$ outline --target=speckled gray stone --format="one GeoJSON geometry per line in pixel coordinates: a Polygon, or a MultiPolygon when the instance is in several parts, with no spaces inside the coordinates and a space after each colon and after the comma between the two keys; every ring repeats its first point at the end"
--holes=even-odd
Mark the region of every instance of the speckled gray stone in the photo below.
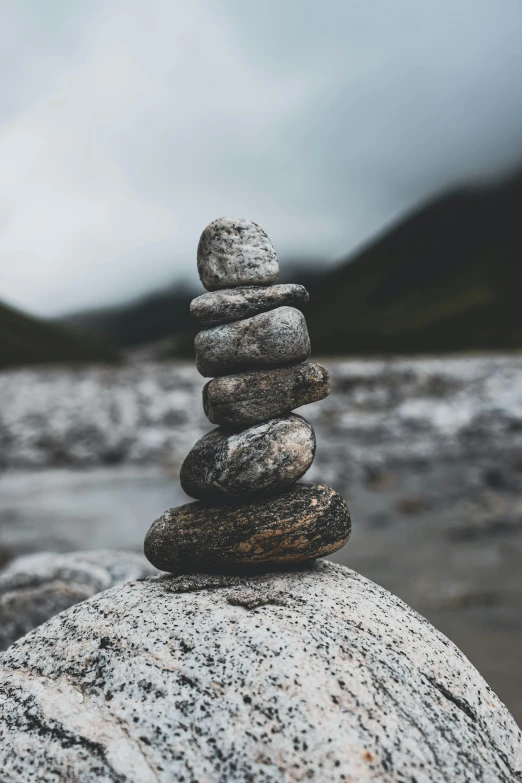
{"type": "Polygon", "coordinates": [[[154,571],[143,556],[127,552],[101,550],[103,551],[60,553],[49,552],[15,558],[0,574],[0,649],[4,649],[16,640],[56,614],[73,605],[86,599],[99,592],[122,582],[150,575],[154,571]]]}
{"type": "Polygon", "coordinates": [[[307,561],[328,555],[344,546],[351,532],[351,521],[346,503],[334,490],[323,485],[297,484],[287,490],[272,497],[214,506],[197,502],[170,509],[153,523],[145,538],[145,554],[152,564],[163,571],[199,571],[210,568],[223,568],[240,567],[247,570],[263,567],[307,561]]]}
{"type": "Polygon", "coordinates": [[[313,362],[308,362],[303,364],[287,367],[246,372],[238,375],[230,375],[213,379],[206,384],[203,390],[203,405],[206,415],[212,423],[224,426],[246,427],[273,417],[284,415],[296,408],[325,398],[331,391],[330,378],[325,368],[313,362]]]}
{"type": "Polygon", "coordinates": [[[266,287],[255,286],[234,288],[207,293],[193,299],[190,306],[191,314],[195,321],[203,325],[211,326],[231,322],[255,315],[282,306],[304,305],[308,302],[309,294],[303,286],[295,284],[280,284],[266,287]]]}
{"type": "Polygon", "coordinates": [[[277,280],[279,269],[276,253],[268,237],[262,228],[252,221],[241,218],[222,217],[212,222],[204,229],[199,242],[197,256],[198,271],[202,283],[208,291],[238,286],[271,284],[277,280]]]}
{"type": "Polygon", "coordinates": [[[196,364],[199,372],[206,377],[220,376],[244,370],[284,365],[297,364],[307,359],[311,350],[306,322],[302,313],[294,308],[284,306],[240,321],[200,331],[195,340],[196,364]]]}
{"type": "Polygon", "coordinates": [[[194,445],[184,461],[180,473],[181,486],[189,496],[199,499],[236,498],[255,493],[275,491],[298,480],[312,464],[315,452],[315,436],[311,425],[298,415],[291,414],[286,417],[273,419],[236,433],[219,428],[207,434],[194,445]]]}
{"type": "Polygon", "coordinates": [[[347,568],[322,561],[305,570],[251,577],[201,576],[149,579],[113,588],[51,619],[0,656],[0,751],[3,781],[12,783],[77,781],[81,783],[162,783],[206,781],[215,783],[277,783],[312,780],[321,783],[513,783],[521,778],[522,744],[520,732],[509,712],[462,653],[427,621],[387,591],[347,568]]]}

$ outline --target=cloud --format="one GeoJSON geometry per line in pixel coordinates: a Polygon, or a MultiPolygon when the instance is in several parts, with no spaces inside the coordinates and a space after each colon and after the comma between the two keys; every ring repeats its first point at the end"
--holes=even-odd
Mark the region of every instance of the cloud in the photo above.
{"type": "MultiPolygon", "coordinates": [[[[84,304],[85,297],[108,301],[133,292],[135,283],[129,284],[129,270],[135,280],[140,270],[128,255],[146,255],[149,245],[174,238],[175,220],[170,210],[135,190],[112,156],[105,136],[108,130],[128,113],[147,89],[147,77],[118,45],[97,49],[84,65],[67,71],[57,87],[0,129],[0,148],[3,164],[0,170],[0,223],[1,227],[0,260],[2,287],[23,302],[26,298],[33,309],[43,311],[57,307],[84,304]]],[[[142,275],[142,283],[147,284],[147,275],[142,275]]]]}
{"type": "Polygon", "coordinates": [[[140,0],[68,4],[30,0],[11,9],[0,34],[5,80],[0,91],[0,295],[36,312],[51,313],[124,299],[185,275],[195,280],[195,250],[202,227],[223,213],[254,218],[267,229],[281,255],[333,258],[343,255],[417,201],[451,184],[504,169],[522,157],[522,106],[520,102],[522,7],[517,0],[415,0],[359,2],[292,0],[255,5],[234,0],[158,0],[153,4],[140,0]]]}

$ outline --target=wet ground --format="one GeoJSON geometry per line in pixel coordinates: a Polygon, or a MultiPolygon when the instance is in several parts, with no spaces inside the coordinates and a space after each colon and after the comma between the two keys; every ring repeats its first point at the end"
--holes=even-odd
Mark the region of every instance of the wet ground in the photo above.
{"type": "MultiPolygon", "coordinates": [[[[330,362],[335,390],[327,401],[300,411],[315,424],[319,454],[306,480],[323,480],[346,496],[353,516],[353,539],[335,558],[391,590],[431,620],[462,649],[522,724],[522,494],[522,359],[518,357],[480,357],[469,359],[368,362],[330,362]]],[[[148,526],[165,508],[186,501],[177,481],[180,461],[194,440],[210,427],[199,410],[201,380],[191,368],[177,365],[145,365],[117,370],[84,370],[74,374],[57,371],[5,373],[0,377],[0,442],[4,471],[0,476],[0,545],[5,557],[29,551],[108,547],[139,549],[148,526]]]]}

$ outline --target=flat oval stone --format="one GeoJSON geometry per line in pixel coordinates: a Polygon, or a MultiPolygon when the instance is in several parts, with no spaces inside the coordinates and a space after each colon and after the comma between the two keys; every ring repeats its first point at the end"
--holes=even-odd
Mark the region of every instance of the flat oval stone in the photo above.
{"type": "Polygon", "coordinates": [[[200,502],[190,503],[167,511],[153,523],[145,538],[145,555],[152,564],[160,570],[174,572],[225,566],[258,566],[262,564],[295,563],[325,556],[341,548],[349,539],[351,528],[350,516],[345,501],[332,489],[324,485],[298,484],[285,492],[274,496],[239,504],[210,506],[200,502]]]}
{"type": "Polygon", "coordinates": [[[201,236],[198,247],[197,256],[198,271],[202,284],[209,291],[238,286],[253,285],[267,285],[276,281],[279,273],[279,266],[276,253],[267,235],[262,228],[252,221],[240,218],[223,217],[215,220],[206,227],[201,236]]]}
{"type": "Polygon", "coordinates": [[[195,321],[203,325],[211,326],[231,322],[248,317],[286,305],[305,305],[309,299],[308,293],[302,285],[292,284],[280,284],[266,287],[257,286],[241,287],[217,291],[204,294],[192,300],[190,307],[191,314],[195,321]]]}
{"type": "Polygon", "coordinates": [[[247,427],[274,417],[282,416],[299,407],[325,398],[331,391],[330,378],[325,368],[318,364],[311,362],[289,367],[246,372],[238,375],[230,375],[213,379],[206,384],[203,390],[203,407],[208,418],[214,424],[231,427],[247,427]]]}
{"type": "Polygon", "coordinates": [[[233,323],[218,326],[199,332],[195,339],[196,364],[199,372],[206,377],[214,377],[251,369],[296,364],[308,359],[311,348],[305,318],[299,310],[285,306],[233,323]]]}
{"type": "Polygon", "coordinates": [[[315,436],[311,425],[299,416],[290,413],[289,417],[273,419],[234,434],[220,428],[206,435],[195,444],[185,459],[180,472],[181,486],[189,496],[200,499],[235,498],[262,492],[274,492],[298,480],[311,466],[315,453],[315,436]]]}

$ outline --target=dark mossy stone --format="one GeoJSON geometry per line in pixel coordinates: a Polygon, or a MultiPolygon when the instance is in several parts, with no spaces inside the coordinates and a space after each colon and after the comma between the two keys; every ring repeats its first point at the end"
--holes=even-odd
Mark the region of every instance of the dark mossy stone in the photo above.
{"type": "Polygon", "coordinates": [[[273,492],[290,485],[302,477],[311,465],[315,454],[315,436],[311,425],[298,415],[291,414],[286,417],[272,419],[238,432],[233,432],[219,428],[207,434],[194,445],[182,465],[180,476],[181,486],[189,496],[199,499],[237,498],[262,492],[273,492]]]}
{"type": "Polygon", "coordinates": [[[203,330],[197,334],[195,341],[196,363],[198,371],[205,377],[221,376],[247,370],[297,364],[307,359],[310,353],[310,342],[306,322],[302,313],[295,308],[284,306],[243,320],[203,330]]]}
{"type": "Polygon", "coordinates": [[[332,391],[328,371],[319,364],[308,362],[303,364],[269,370],[250,371],[241,374],[224,376],[208,381],[203,390],[203,405],[206,415],[213,424],[229,427],[248,427],[271,418],[284,415],[296,408],[325,398],[332,391]]]}
{"type": "Polygon", "coordinates": [[[296,484],[290,489],[277,495],[239,503],[223,505],[210,505],[199,502],[190,503],[167,511],[153,523],[145,538],[145,555],[154,566],[163,571],[182,572],[239,566],[257,568],[261,565],[294,564],[325,556],[341,548],[348,540],[351,530],[351,520],[345,501],[332,489],[324,485],[296,484]]]}
{"type": "Polygon", "coordinates": [[[309,298],[308,292],[302,285],[294,284],[280,284],[266,287],[259,286],[241,287],[221,290],[204,294],[192,300],[190,307],[191,315],[197,323],[208,326],[212,326],[232,322],[242,319],[283,306],[298,306],[306,304],[309,298]]]}

